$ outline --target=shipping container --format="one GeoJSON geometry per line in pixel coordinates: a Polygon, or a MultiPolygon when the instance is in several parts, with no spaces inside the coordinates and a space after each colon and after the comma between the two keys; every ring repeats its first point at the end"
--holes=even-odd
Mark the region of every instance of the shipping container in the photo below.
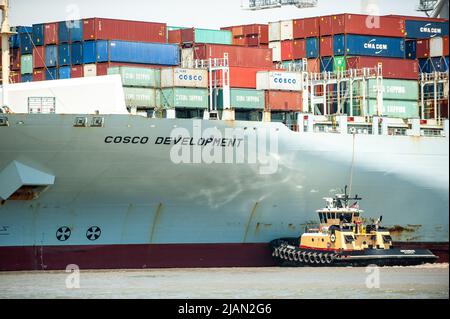
{"type": "Polygon", "coordinates": [[[405,118],[403,119],[419,118],[419,105],[417,101],[411,101],[391,100],[383,99],[383,108],[381,111],[382,114],[378,114],[377,105],[377,100],[375,99],[368,100],[369,115],[372,116],[379,115],[386,116],[394,118],[405,118]]]}
{"type": "Polygon", "coordinates": [[[432,72],[432,68],[431,61],[429,58],[420,58],[422,59],[418,59],[419,63],[419,67],[420,73],[430,73],[432,72]]]}
{"type": "Polygon", "coordinates": [[[231,30],[227,30],[232,32],[232,36],[235,37],[244,37],[245,35],[244,31],[244,27],[242,26],[233,26],[235,27],[231,27],[231,30]]]}
{"type": "Polygon", "coordinates": [[[58,78],[61,79],[70,79],[71,77],[71,67],[69,66],[62,66],[64,67],[60,67],[58,73],[58,78]]]}
{"type": "Polygon", "coordinates": [[[70,31],[71,31],[69,25],[70,22],[63,21],[58,23],[58,43],[60,44],[69,43],[71,38],[70,31]]]}
{"type": "Polygon", "coordinates": [[[302,103],[302,92],[294,92],[272,91],[265,91],[265,109],[269,111],[291,111],[300,112],[303,110],[302,103]]]}
{"type": "Polygon", "coordinates": [[[146,64],[152,64],[172,66],[178,66],[180,63],[180,50],[178,46],[171,44],[149,43],[130,42],[122,41],[110,41],[109,46],[109,57],[111,62],[139,63],[146,64]]]}
{"type": "Polygon", "coordinates": [[[98,41],[87,41],[83,42],[82,52],[83,54],[83,64],[89,64],[99,62],[99,63],[103,62],[107,62],[109,58],[109,48],[108,41],[104,40],[100,40],[98,41]]]}
{"type": "Polygon", "coordinates": [[[335,35],[333,43],[334,51],[334,55],[376,56],[395,58],[405,58],[405,40],[401,38],[373,37],[354,35],[335,35]]]}
{"type": "Polygon", "coordinates": [[[347,68],[350,69],[376,68],[379,63],[382,63],[383,73],[383,78],[400,79],[413,79],[417,80],[419,77],[419,68],[417,62],[414,60],[408,60],[384,58],[370,57],[364,57],[351,57],[347,58],[347,68]]]}
{"type": "Polygon", "coordinates": [[[294,39],[293,30],[293,20],[286,20],[280,22],[280,39],[281,41],[286,40],[292,40],[294,39]]]}
{"type": "Polygon", "coordinates": [[[307,59],[307,71],[311,73],[320,73],[320,59],[318,58],[314,58],[312,59],[307,59]]]}
{"type": "Polygon", "coordinates": [[[332,16],[332,35],[343,34],[365,35],[373,37],[396,37],[403,38],[405,35],[405,22],[403,18],[397,17],[365,15],[355,14],[343,14],[332,16]]]}
{"type": "Polygon", "coordinates": [[[294,59],[293,54],[293,40],[286,40],[281,42],[281,61],[290,61],[294,59]]]}
{"type": "Polygon", "coordinates": [[[33,82],[42,81],[46,80],[45,79],[45,69],[35,69],[33,72],[33,82]]]}
{"type": "Polygon", "coordinates": [[[70,44],[66,43],[58,45],[58,65],[61,66],[66,66],[71,65],[70,48],[71,50],[70,44]]]}
{"type": "Polygon", "coordinates": [[[329,36],[325,37],[321,37],[320,40],[320,49],[319,53],[321,57],[329,57],[333,56],[333,37],[329,36]]]}
{"type": "Polygon", "coordinates": [[[95,64],[85,64],[83,67],[83,76],[86,77],[90,77],[97,76],[97,65],[95,64]]]}
{"type": "Polygon", "coordinates": [[[204,29],[190,28],[181,30],[181,42],[185,44],[188,43],[198,43],[217,44],[232,45],[232,41],[233,37],[231,31],[218,30],[204,29]]]}
{"type": "Polygon", "coordinates": [[[302,77],[301,73],[291,72],[265,71],[257,73],[257,90],[273,90],[294,91],[298,91],[302,90],[302,77]]]}
{"type": "Polygon", "coordinates": [[[167,88],[161,90],[161,107],[170,109],[177,108],[183,108],[204,109],[208,108],[209,101],[207,89],[189,88],[167,88]]]}
{"type": "Polygon", "coordinates": [[[22,78],[20,72],[20,71],[18,72],[11,72],[10,75],[10,83],[14,84],[21,83],[22,78]]]}
{"type": "MultiPolygon", "coordinates": [[[[233,88],[256,89],[256,76],[257,72],[268,71],[268,69],[258,68],[229,67],[230,79],[230,87],[233,88]]],[[[218,87],[223,86],[221,75],[221,70],[217,74],[216,83],[218,87]]]]}
{"type": "Polygon", "coordinates": [[[306,54],[307,58],[317,58],[319,55],[319,39],[317,38],[307,38],[306,41],[306,54]]]}
{"type": "Polygon", "coordinates": [[[337,56],[333,58],[333,71],[336,72],[345,72],[347,69],[347,60],[345,57],[341,56],[337,56]]]}
{"type": "Polygon", "coordinates": [[[168,31],[168,43],[175,44],[182,44],[182,33],[181,35],[182,30],[180,29],[178,30],[174,30],[168,31]]]}
{"type": "Polygon", "coordinates": [[[47,68],[45,72],[45,79],[48,80],[54,80],[58,79],[58,75],[57,68],[55,67],[50,67],[52,68],[47,68]]]}
{"type": "Polygon", "coordinates": [[[69,22],[70,32],[70,41],[73,43],[78,42],[82,42],[83,40],[83,20],[74,20],[69,22]]]}
{"type": "Polygon", "coordinates": [[[333,72],[334,70],[334,62],[333,57],[324,57],[320,59],[320,71],[323,72],[333,72]]]}
{"type": "Polygon", "coordinates": [[[78,65],[83,64],[83,45],[81,42],[71,43],[71,59],[72,65],[78,65]]]}
{"type": "Polygon", "coordinates": [[[32,40],[32,34],[28,33],[23,33],[19,35],[20,39],[20,50],[22,55],[31,54],[32,54],[33,47],[32,40]]]}
{"type": "Polygon", "coordinates": [[[160,23],[148,22],[132,21],[96,18],[92,18],[83,20],[83,41],[94,40],[117,40],[128,41],[145,42],[166,43],[167,41],[166,24],[160,23]]]}
{"type": "Polygon", "coordinates": [[[421,39],[432,38],[438,36],[440,37],[449,35],[448,21],[446,22],[438,22],[415,20],[406,20],[405,27],[406,33],[406,37],[410,39],[421,39]]]}
{"type": "Polygon", "coordinates": [[[428,58],[430,53],[430,40],[428,39],[424,39],[422,40],[417,40],[416,43],[416,54],[417,58],[421,59],[424,58],[428,58]]]}
{"type": "MultiPolygon", "coordinates": [[[[21,75],[20,80],[20,82],[25,83],[34,81],[33,80],[33,74],[23,74],[25,75],[21,75]]],[[[18,83],[17,81],[16,83],[18,83]]]]}
{"type": "Polygon", "coordinates": [[[127,107],[146,108],[159,108],[161,104],[160,101],[161,101],[160,92],[158,89],[129,87],[124,87],[125,103],[127,107]]]}
{"type": "Polygon", "coordinates": [[[72,66],[71,69],[71,78],[79,78],[83,77],[83,66],[79,65],[77,66],[72,66]]]}
{"type": "Polygon", "coordinates": [[[283,42],[273,42],[269,43],[269,49],[273,50],[272,51],[272,56],[273,62],[278,62],[282,61],[282,47],[281,43],[283,42]]]}
{"type": "Polygon", "coordinates": [[[117,74],[121,75],[122,81],[123,86],[132,87],[157,88],[161,88],[161,70],[157,69],[146,68],[126,67],[110,67],[107,71],[108,76],[109,75],[117,74]]]}
{"type": "Polygon", "coordinates": [[[314,37],[319,37],[320,35],[320,19],[317,17],[311,17],[313,18],[308,18],[298,19],[293,21],[293,38],[296,39],[300,39],[314,37]]]}
{"type": "Polygon", "coordinates": [[[58,53],[57,46],[55,45],[49,45],[45,47],[45,61],[46,67],[56,67],[57,65],[58,60],[57,57],[58,53]]]}
{"type": "Polygon", "coordinates": [[[415,40],[407,40],[405,43],[405,57],[408,59],[410,59],[415,60],[417,57],[417,41],[415,40]]]}
{"type": "Polygon", "coordinates": [[[443,56],[449,56],[449,36],[444,36],[443,39],[443,56]]]}
{"type": "Polygon", "coordinates": [[[269,23],[269,42],[281,41],[281,23],[279,22],[273,22],[269,23]]]}
{"type": "Polygon", "coordinates": [[[104,76],[108,75],[108,70],[110,67],[110,63],[106,62],[102,62],[104,63],[97,63],[96,68],[96,75],[99,76],[104,76]]]}
{"type": "Polygon", "coordinates": [[[49,45],[58,44],[58,23],[49,23],[44,25],[44,43],[45,45],[49,45]]]}
{"type": "Polygon", "coordinates": [[[304,39],[298,39],[293,41],[293,60],[299,60],[305,58],[306,58],[306,40],[304,39]]]}
{"type": "Polygon", "coordinates": [[[440,72],[444,73],[445,72],[449,72],[449,57],[434,57],[430,59],[430,64],[431,72],[440,72]]]}
{"type": "MultiPolygon", "coordinates": [[[[264,110],[265,104],[265,95],[264,91],[248,89],[231,89],[230,94],[230,104],[231,108],[241,110],[264,110]]],[[[217,107],[220,111],[223,109],[223,91],[218,89],[217,100],[217,107]]]]}
{"type": "Polygon", "coordinates": [[[244,67],[267,68],[272,68],[273,64],[272,57],[272,50],[270,49],[241,47],[222,45],[201,44],[194,46],[193,55],[193,59],[205,60],[211,58],[223,58],[226,52],[228,55],[230,67],[244,67]]]}
{"type": "Polygon", "coordinates": [[[244,36],[249,37],[247,36],[254,35],[259,35],[261,44],[267,44],[269,43],[268,34],[269,30],[269,26],[266,24],[253,24],[249,25],[245,25],[243,26],[243,30],[244,36]]]}
{"type": "Polygon", "coordinates": [[[45,68],[45,47],[43,46],[38,46],[40,47],[35,47],[33,50],[33,67],[36,69],[45,68]]]}
{"type": "MultiPolygon", "coordinates": [[[[406,80],[388,79],[384,79],[382,87],[383,95],[383,99],[388,100],[419,101],[419,82],[416,80],[406,80]]],[[[369,79],[366,83],[366,87],[367,97],[371,99],[377,99],[377,83],[376,79],[369,79]]],[[[359,92],[362,92],[362,84],[360,84],[359,92]]]]}
{"type": "MultiPolygon", "coordinates": [[[[11,58],[11,63],[10,68],[12,71],[20,71],[21,67],[21,58],[20,49],[12,49],[10,50],[11,58]]],[[[19,73],[21,72],[17,72],[19,73]]]]}
{"type": "Polygon", "coordinates": [[[174,87],[178,87],[201,88],[208,88],[208,71],[205,69],[198,69],[176,68],[163,68],[161,71],[161,88],[174,87]]]}
{"type": "Polygon", "coordinates": [[[44,44],[44,37],[45,33],[44,32],[44,24],[37,24],[33,25],[33,41],[35,46],[43,46],[44,44]]]}
{"type": "Polygon", "coordinates": [[[444,56],[444,42],[442,37],[435,37],[430,39],[430,57],[439,57],[444,56]]]}
{"type": "Polygon", "coordinates": [[[32,54],[29,54],[25,55],[21,55],[21,75],[30,74],[34,73],[33,72],[33,58],[32,54]]]}
{"type": "Polygon", "coordinates": [[[333,35],[332,23],[333,19],[334,16],[323,16],[319,18],[319,30],[320,36],[329,36],[333,35]]]}
{"type": "MultiPolygon", "coordinates": [[[[10,45],[10,48],[12,48],[16,49],[21,47],[21,35],[23,34],[28,35],[28,38],[32,37],[33,32],[33,28],[28,26],[17,26],[11,28],[11,31],[17,33],[12,35],[11,36],[9,41],[10,45]]],[[[32,42],[28,40],[30,39],[26,39],[27,42],[32,42]]]]}

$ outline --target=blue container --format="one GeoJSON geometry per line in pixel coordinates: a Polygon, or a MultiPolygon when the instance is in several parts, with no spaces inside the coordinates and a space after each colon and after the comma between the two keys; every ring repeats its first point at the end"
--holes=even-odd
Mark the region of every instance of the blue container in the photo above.
{"type": "Polygon", "coordinates": [[[58,46],[58,64],[59,66],[63,66],[70,65],[71,63],[71,58],[70,54],[71,48],[70,44],[66,43],[58,46]]]}
{"type": "Polygon", "coordinates": [[[417,56],[417,52],[416,47],[417,43],[416,40],[407,40],[405,43],[405,51],[406,59],[411,59],[415,60],[417,56]]]}
{"type": "Polygon", "coordinates": [[[69,66],[59,67],[59,79],[70,79],[71,77],[71,67],[69,66]]]}
{"type": "Polygon", "coordinates": [[[58,75],[57,68],[53,67],[55,68],[48,68],[46,71],[46,80],[55,80],[59,77],[56,76],[58,75]]]}
{"type": "Polygon", "coordinates": [[[33,26],[33,41],[35,46],[40,46],[44,45],[44,24],[36,24],[34,25],[33,26]]]}
{"type": "Polygon", "coordinates": [[[448,22],[434,22],[424,21],[406,20],[405,27],[406,34],[406,38],[413,39],[423,39],[430,38],[438,36],[444,36],[449,35],[449,27],[448,22]]]}
{"type": "Polygon", "coordinates": [[[83,43],[82,54],[83,52],[83,64],[87,64],[99,62],[107,62],[109,55],[108,45],[108,41],[104,40],[98,41],[87,41],[83,43]]]}
{"type": "Polygon", "coordinates": [[[180,61],[180,55],[179,46],[171,44],[147,43],[135,42],[117,41],[110,41],[110,61],[114,62],[135,63],[174,66],[179,65],[180,61]]]}
{"type": "Polygon", "coordinates": [[[71,21],[71,33],[70,31],[71,38],[71,42],[82,42],[83,40],[83,21],[81,20],[74,20],[76,21],[71,21]]]}
{"type": "Polygon", "coordinates": [[[431,68],[431,72],[447,72],[449,71],[448,62],[448,56],[447,58],[441,57],[437,57],[435,58],[431,58],[430,60],[431,68]]]}
{"type": "Polygon", "coordinates": [[[21,75],[21,82],[23,83],[28,82],[32,82],[33,80],[33,75],[31,74],[23,74],[25,75],[21,75]]]}
{"type": "Polygon", "coordinates": [[[336,35],[333,40],[334,50],[334,55],[339,56],[347,55],[356,56],[377,56],[395,58],[405,58],[405,41],[403,38],[377,37],[354,35],[336,35]]]}
{"type": "Polygon", "coordinates": [[[10,43],[10,48],[11,48],[15,49],[20,48],[20,43],[21,43],[20,39],[20,35],[23,34],[31,34],[31,36],[33,32],[33,28],[31,27],[22,26],[12,27],[12,31],[18,33],[12,36],[11,36],[9,41],[10,43]]]}
{"type": "Polygon", "coordinates": [[[306,41],[306,54],[307,58],[317,58],[319,55],[319,39],[317,38],[307,38],[306,41]]]}
{"type": "Polygon", "coordinates": [[[20,45],[20,50],[22,55],[28,54],[32,54],[33,50],[32,39],[32,34],[28,33],[23,33],[19,35],[20,45]]]}
{"type": "Polygon", "coordinates": [[[83,64],[83,44],[79,42],[75,43],[72,43],[71,46],[71,61],[73,65],[78,65],[83,64]]]}
{"type": "Polygon", "coordinates": [[[56,45],[50,45],[45,47],[45,63],[46,67],[56,67],[57,65],[57,58],[58,54],[57,53],[58,49],[56,45]]]}
{"type": "Polygon", "coordinates": [[[334,62],[333,57],[322,57],[320,63],[320,71],[323,72],[333,72],[334,68],[334,62]]]}
{"type": "Polygon", "coordinates": [[[69,43],[70,41],[70,27],[69,29],[70,22],[63,21],[58,23],[58,37],[59,43],[63,44],[64,43],[69,43]]]}
{"type": "Polygon", "coordinates": [[[419,59],[419,72],[422,73],[431,73],[431,64],[429,59],[419,59]]]}

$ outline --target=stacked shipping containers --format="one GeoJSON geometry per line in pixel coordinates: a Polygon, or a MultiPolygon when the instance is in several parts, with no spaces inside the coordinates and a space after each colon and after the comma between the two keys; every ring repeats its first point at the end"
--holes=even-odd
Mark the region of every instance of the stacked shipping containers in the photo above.
{"type": "Polygon", "coordinates": [[[269,43],[268,26],[267,24],[252,24],[248,25],[242,25],[238,26],[226,27],[220,29],[225,30],[231,31],[233,37],[232,42],[233,45],[242,46],[267,48],[269,43]]]}

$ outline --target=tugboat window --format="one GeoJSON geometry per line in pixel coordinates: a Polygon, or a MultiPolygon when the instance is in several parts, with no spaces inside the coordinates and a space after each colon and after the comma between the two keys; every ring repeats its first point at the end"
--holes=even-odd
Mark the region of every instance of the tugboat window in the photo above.
{"type": "Polygon", "coordinates": [[[323,213],[319,213],[319,217],[322,224],[323,222],[323,213]]]}
{"type": "Polygon", "coordinates": [[[351,213],[349,214],[344,214],[344,222],[347,223],[351,223],[352,221],[352,215],[351,213]]]}
{"type": "Polygon", "coordinates": [[[392,237],[388,235],[384,235],[383,238],[383,242],[386,244],[390,243],[391,241],[392,243],[392,237]]]}
{"type": "Polygon", "coordinates": [[[352,244],[354,241],[355,240],[353,236],[349,235],[348,235],[346,236],[345,237],[345,243],[348,244],[352,244]]]}
{"type": "Polygon", "coordinates": [[[336,219],[336,213],[332,213],[331,215],[332,217],[330,218],[335,219],[336,219]]]}

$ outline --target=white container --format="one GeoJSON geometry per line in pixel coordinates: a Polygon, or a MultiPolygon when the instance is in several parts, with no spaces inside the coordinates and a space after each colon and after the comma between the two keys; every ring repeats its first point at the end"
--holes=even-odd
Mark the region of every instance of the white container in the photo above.
{"type": "Polygon", "coordinates": [[[444,45],[443,38],[441,37],[435,37],[430,39],[430,57],[440,57],[444,55],[444,45]]]}
{"type": "Polygon", "coordinates": [[[194,65],[194,49],[192,48],[181,49],[181,66],[185,68],[192,68],[194,65]]]}
{"type": "Polygon", "coordinates": [[[281,41],[286,40],[293,40],[293,20],[284,20],[286,21],[281,21],[280,30],[280,36],[281,41]]]}
{"type": "Polygon", "coordinates": [[[174,87],[202,88],[208,88],[208,74],[207,70],[201,69],[175,68],[166,68],[161,71],[161,88],[174,87]]]}
{"type": "Polygon", "coordinates": [[[279,22],[272,22],[270,23],[269,24],[269,42],[280,41],[281,39],[281,23],[279,22]]]}
{"type": "Polygon", "coordinates": [[[281,60],[281,42],[272,42],[270,43],[269,44],[269,48],[273,50],[272,51],[273,62],[280,62],[281,60]]]}
{"type": "Polygon", "coordinates": [[[84,77],[90,77],[97,76],[97,69],[96,64],[87,64],[85,65],[84,66],[84,77]]]}
{"type": "Polygon", "coordinates": [[[290,72],[262,71],[257,73],[257,90],[269,90],[292,91],[302,91],[302,77],[300,73],[290,72]]]}

